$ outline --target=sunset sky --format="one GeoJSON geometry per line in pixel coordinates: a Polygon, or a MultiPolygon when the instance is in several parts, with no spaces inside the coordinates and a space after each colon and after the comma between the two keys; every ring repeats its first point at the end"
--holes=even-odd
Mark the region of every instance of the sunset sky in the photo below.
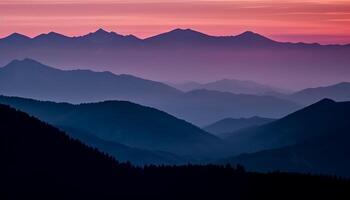
{"type": "Polygon", "coordinates": [[[53,31],[72,36],[84,34],[94,31],[100,27],[110,31],[114,31],[123,34],[133,34],[142,38],[147,37],[176,28],[190,28],[213,35],[236,35],[247,30],[254,31],[280,41],[290,41],[317,42],[325,44],[332,43],[350,43],[350,0],[307,0],[303,1],[293,0],[215,0],[193,0],[187,1],[181,0],[62,0],[0,0],[0,37],[4,37],[14,32],[18,32],[31,36],[53,31]]]}

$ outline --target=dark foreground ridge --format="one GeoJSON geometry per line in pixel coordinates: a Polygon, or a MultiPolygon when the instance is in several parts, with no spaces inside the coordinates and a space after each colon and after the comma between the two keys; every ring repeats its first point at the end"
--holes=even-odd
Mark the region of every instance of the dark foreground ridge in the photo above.
{"type": "Polygon", "coordinates": [[[325,199],[349,199],[350,182],[332,177],[306,175],[286,173],[275,173],[265,174],[246,172],[243,167],[217,166],[213,165],[201,166],[196,165],[180,166],[150,166],[143,168],[133,167],[132,165],[119,163],[110,157],[84,145],[78,141],[70,138],[56,128],[42,122],[22,112],[17,111],[7,106],[0,105],[0,156],[1,160],[0,171],[0,199],[147,199],[254,199],[261,197],[272,199],[300,198],[325,199]]]}

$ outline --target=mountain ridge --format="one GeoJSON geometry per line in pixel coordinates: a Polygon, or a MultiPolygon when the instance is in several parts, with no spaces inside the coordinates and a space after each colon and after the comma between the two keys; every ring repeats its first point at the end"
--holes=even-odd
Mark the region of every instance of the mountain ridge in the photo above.
{"type": "Polygon", "coordinates": [[[314,137],[318,137],[323,135],[330,131],[339,129],[343,130],[347,126],[346,119],[346,115],[350,113],[350,102],[336,102],[333,100],[325,98],[325,99],[301,109],[273,122],[262,125],[244,129],[231,133],[227,140],[232,142],[232,145],[236,144],[236,147],[241,148],[240,152],[254,152],[267,149],[283,147],[301,143],[310,140],[314,137]]]}
{"type": "Polygon", "coordinates": [[[345,67],[349,62],[347,55],[350,51],[350,45],[323,45],[296,43],[278,42],[257,34],[249,32],[234,36],[211,36],[191,30],[179,29],[150,38],[140,39],[133,36],[118,35],[105,31],[94,33],[90,39],[86,36],[51,39],[50,35],[57,35],[52,33],[43,35],[40,40],[19,38],[16,42],[9,38],[0,39],[0,66],[4,65],[14,59],[31,58],[39,60],[52,66],[62,66],[66,69],[87,68],[99,71],[111,71],[115,73],[133,74],[149,79],[173,82],[182,82],[188,80],[201,81],[220,79],[224,77],[232,77],[243,80],[251,80],[290,89],[299,89],[306,86],[311,87],[337,81],[344,81],[349,80],[349,69],[345,67]],[[312,81],[308,78],[313,76],[318,73],[318,79],[312,81]],[[298,77],[298,81],[292,81],[298,77]]]}
{"type": "Polygon", "coordinates": [[[73,102],[78,103],[114,99],[128,100],[128,98],[141,100],[147,96],[153,99],[152,95],[156,96],[160,94],[169,95],[175,95],[181,92],[178,90],[160,82],[152,81],[134,76],[125,74],[117,75],[107,71],[101,72],[97,72],[89,70],[63,70],[51,67],[29,58],[21,60],[14,60],[0,69],[1,93],[13,96],[21,96],[25,93],[29,97],[41,100],[49,100],[65,102],[73,102]],[[93,92],[97,97],[91,96],[93,92]],[[129,84],[128,88],[124,88],[129,84]],[[11,82],[13,84],[7,84],[11,82]]]}
{"type": "Polygon", "coordinates": [[[198,125],[202,126],[229,116],[234,117],[248,117],[256,115],[267,117],[276,118],[280,117],[301,107],[300,105],[287,100],[269,96],[245,95],[205,90],[200,90],[188,92],[184,92],[163,83],[149,80],[130,75],[116,75],[110,72],[96,72],[89,70],[62,70],[50,67],[34,60],[29,59],[25,59],[20,61],[14,61],[0,69],[0,93],[9,96],[16,96],[56,102],[83,103],[95,102],[111,100],[119,100],[130,101],[147,106],[153,107],[167,112],[177,117],[198,125]],[[220,106],[223,112],[219,112],[212,108],[212,104],[220,106]]]}
{"type": "Polygon", "coordinates": [[[320,46],[349,46],[350,44],[332,44],[322,45],[318,43],[308,43],[298,42],[294,43],[290,42],[279,42],[271,39],[258,33],[251,31],[245,31],[236,35],[229,35],[223,36],[211,35],[195,30],[189,28],[185,29],[178,28],[162,33],[161,33],[141,39],[131,34],[127,35],[122,35],[117,33],[113,31],[107,31],[102,28],[96,29],[96,31],[76,36],[69,36],[59,33],[52,31],[47,33],[43,33],[33,37],[29,37],[23,34],[16,32],[2,38],[0,38],[0,42],[2,40],[18,38],[33,39],[47,39],[51,38],[52,39],[56,38],[75,39],[87,38],[103,36],[103,37],[118,38],[126,38],[138,40],[143,41],[150,41],[159,38],[170,37],[174,36],[182,38],[190,37],[191,39],[198,37],[217,39],[228,39],[241,40],[245,41],[249,40],[252,42],[260,42],[265,44],[269,42],[274,43],[290,44],[297,45],[297,44],[314,46],[316,44],[320,46]]]}
{"type": "Polygon", "coordinates": [[[244,94],[265,95],[269,95],[275,93],[279,94],[284,95],[289,92],[288,90],[267,85],[255,82],[255,81],[248,80],[230,79],[225,78],[214,81],[202,83],[194,82],[194,81],[175,84],[170,83],[169,85],[186,92],[193,90],[203,89],[212,90],[223,92],[230,92],[236,94],[244,94]]]}
{"type": "Polygon", "coordinates": [[[257,117],[259,116],[253,116],[255,117],[245,118],[225,118],[204,127],[202,128],[205,130],[209,132],[222,138],[228,137],[229,133],[245,128],[253,126],[256,126],[271,122],[275,120],[276,119],[257,117]]]}
{"type": "Polygon", "coordinates": [[[162,111],[149,107],[139,105],[125,101],[106,101],[98,103],[85,103],[76,105],[65,103],[59,103],[38,101],[31,99],[27,99],[15,97],[10,97],[0,96],[0,102],[11,106],[28,113],[44,121],[59,127],[63,127],[88,133],[98,138],[108,141],[120,143],[128,146],[147,150],[168,152],[182,156],[189,156],[195,159],[216,156],[220,153],[225,153],[224,148],[225,142],[218,138],[183,120],[174,117],[162,111]]]}
{"type": "Polygon", "coordinates": [[[287,96],[286,98],[290,99],[296,102],[302,103],[306,105],[314,103],[322,99],[323,98],[328,98],[332,99],[336,101],[350,101],[350,82],[341,82],[336,84],[324,86],[319,87],[309,88],[299,91],[287,96]]]}
{"type": "Polygon", "coordinates": [[[350,177],[348,157],[350,156],[350,136],[349,132],[350,126],[348,119],[350,115],[350,101],[346,102],[337,102],[326,98],[287,116],[286,117],[267,124],[250,128],[232,133],[229,139],[233,141],[232,145],[240,143],[245,153],[222,160],[222,163],[241,164],[252,170],[263,172],[274,171],[278,170],[282,171],[304,173],[313,173],[333,175],[337,176],[350,177]]]}
{"type": "Polygon", "coordinates": [[[280,199],[281,195],[289,193],[296,198],[300,195],[310,197],[323,197],[341,199],[348,196],[349,181],[340,180],[332,177],[282,173],[265,174],[246,172],[243,167],[238,167],[210,165],[158,166],[135,167],[127,163],[120,163],[110,157],[71,138],[61,131],[27,114],[4,105],[0,105],[0,156],[2,160],[0,167],[0,198],[5,199],[58,199],[152,199],[178,199],[191,198],[210,199],[231,197],[237,199],[255,199],[263,195],[271,199],[280,199]]]}

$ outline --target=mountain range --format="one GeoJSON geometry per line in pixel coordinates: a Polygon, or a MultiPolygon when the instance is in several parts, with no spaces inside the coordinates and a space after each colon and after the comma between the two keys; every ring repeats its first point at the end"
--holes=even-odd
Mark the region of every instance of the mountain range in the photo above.
{"type": "Polygon", "coordinates": [[[256,126],[264,124],[269,123],[275,120],[276,119],[264,118],[263,118],[255,116],[256,117],[246,118],[240,118],[236,119],[232,118],[226,118],[218,121],[212,124],[203,127],[203,129],[215,135],[225,138],[226,134],[230,135],[230,133],[234,132],[240,129],[243,129],[249,127],[256,126]]]}
{"type": "Polygon", "coordinates": [[[151,81],[128,75],[116,75],[109,72],[96,72],[88,70],[77,70],[65,71],[50,67],[31,59],[25,59],[23,60],[15,60],[0,69],[0,83],[1,93],[8,95],[29,97],[37,99],[65,102],[79,103],[86,102],[93,102],[103,100],[117,99],[122,100],[131,100],[137,102],[144,100],[145,102],[154,100],[168,96],[173,96],[181,92],[160,82],[151,81]]]}
{"type": "Polygon", "coordinates": [[[177,117],[202,126],[227,117],[245,117],[260,116],[274,118],[278,118],[283,116],[300,108],[302,105],[278,97],[258,95],[236,94],[225,92],[205,90],[195,90],[187,92],[183,92],[167,85],[159,82],[142,79],[134,76],[126,75],[116,75],[109,72],[96,72],[88,70],[61,70],[47,66],[41,63],[31,59],[26,59],[22,60],[15,60],[0,69],[0,94],[11,96],[16,96],[48,101],[78,103],[103,101],[108,100],[123,100],[130,101],[144,105],[154,107],[169,113],[177,117]]]}
{"type": "Polygon", "coordinates": [[[227,138],[235,148],[243,148],[239,151],[243,152],[256,151],[292,145],[304,142],[313,138],[338,129],[345,130],[348,124],[345,116],[350,112],[347,109],[341,110],[342,108],[346,108],[347,103],[339,103],[340,106],[332,100],[328,99],[324,99],[316,103],[290,114],[278,120],[259,126],[250,127],[233,132],[227,138]]]}
{"type": "Polygon", "coordinates": [[[220,80],[203,84],[195,82],[188,82],[177,84],[170,83],[170,85],[180,90],[184,91],[188,91],[202,89],[217,91],[228,92],[238,94],[247,94],[269,96],[278,97],[276,98],[285,99],[297,103],[301,105],[310,105],[319,101],[325,98],[332,99],[336,101],[350,101],[350,82],[342,82],[330,85],[303,89],[298,91],[294,91],[294,92],[257,83],[253,81],[246,81],[231,79],[223,79],[220,80]]]}
{"type": "Polygon", "coordinates": [[[0,96],[0,103],[8,105],[28,113],[58,127],[71,137],[79,140],[87,145],[109,154],[122,161],[130,161],[136,165],[153,164],[183,164],[187,162],[197,162],[204,163],[219,159],[218,164],[242,164],[250,170],[264,172],[279,170],[287,172],[316,173],[334,175],[346,177],[350,176],[348,169],[350,165],[346,158],[350,156],[349,144],[350,140],[348,132],[349,128],[348,117],[350,113],[350,102],[336,102],[329,99],[325,99],[291,114],[283,118],[275,120],[257,118],[234,120],[234,122],[250,122],[240,124],[248,127],[229,133],[224,134],[223,140],[209,134],[194,126],[160,111],[127,102],[112,101],[75,105],[63,103],[44,102],[21,98],[0,96]]]}
{"type": "MultiPolygon", "coordinates": [[[[100,197],[104,197],[106,191],[111,191],[112,188],[123,188],[123,184],[117,184],[112,180],[118,178],[123,181],[123,175],[116,173],[125,171],[116,161],[105,155],[95,150],[84,145],[78,141],[71,138],[56,128],[40,121],[24,113],[4,105],[0,105],[0,148],[0,152],[2,163],[0,167],[1,184],[0,195],[3,199],[14,199],[31,196],[39,199],[43,199],[49,195],[54,193],[56,198],[77,198],[82,195],[97,198],[96,194],[100,193],[100,197]]],[[[129,185],[126,179],[124,184],[129,185]]]]}
{"type": "Polygon", "coordinates": [[[126,163],[120,163],[110,157],[71,138],[61,131],[24,113],[4,105],[0,105],[0,156],[2,164],[0,166],[0,199],[21,199],[25,198],[42,199],[94,199],[138,199],[142,198],[153,199],[164,199],[165,195],[171,199],[196,198],[207,199],[231,197],[237,199],[255,199],[262,196],[272,199],[280,199],[282,194],[290,193],[289,197],[296,197],[301,195],[305,197],[348,199],[349,181],[341,180],[324,176],[315,176],[281,173],[264,174],[245,172],[244,168],[240,167],[235,168],[228,166],[224,167],[212,165],[202,166],[191,165],[181,166],[147,166],[143,168],[138,168],[126,163]]]}
{"type": "Polygon", "coordinates": [[[182,82],[187,80],[198,81],[218,80],[224,77],[234,77],[241,80],[254,80],[283,88],[298,89],[349,80],[349,59],[350,45],[327,45],[296,43],[286,43],[274,41],[262,35],[250,31],[234,36],[212,36],[189,29],[177,29],[145,39],[140,39],[131,35],[124,36],[114,32],[110,32],[100,29],[95,32],[76,37],[70,37],[52,32],[32,38],[16,33],[4,38],[0,39],[0,65],[4,65],[15,59],[31,58],[39,60],[52,66],[60,66],[64,69],[91,69],[99,71],[109,71],[120,74],[131,74],[153,80],[176,82],[182,82]],[[311,80],[309,77],[318,77],[311,80]]]}
{"type": "MultiPolygon", "coordinates": [[[[153,156],[163,156],[163,160],[168,159],[168,163],[174,162],[180,159],[171,153],[190,158],[193,160],[205,158],[217,157],[225,154],[225,142],[218,138],[185,121],[176,118],[164,112],[151,108],[124,101],[109,101],[76,105],[64,103],[45,102],[28,99],[0,96],[0,102],[18,109],[65,130],[68,134],[72,133],[73,136],[86,142],[90,145],[105,150],[112,155],[118,156],[117,151],[122,149],[118,143],[131,147],[153,151],[157,151],[158,155],[154,152],[148,153],[153,156]],[[91,135],[99,139],[95,140],[91,135]]],[[[129,147],[126,156],[130,156],[131,151],[129,147]]]]}
{"type": "Polygon", "coordinates": [[[252,152],[235,157],[229,158],[225,162],[245,164],[250,170],[267,171],[280,170],[284,171],[310,173],[319,173],[330,174],[350,177],[349,169],[350,163],[347,158],[350,156],[350,150],[349,146],[350,140],[349,130],[350,126],[349,120],[350,110],[350,102],[336,102],[329,99],[325,99],[318,102],[285,117],[267,124],[248,128],[234,132],[227,138],[235,149],[243,153],[252,152]]]}
{"type": "Polygon", "coordinates": [[[212,90],[224,92],[230,92],[236,94],[242,94],[263,95],[269,95],[276,94],[275,96],[280,93],[282,94],[280,95],[287,94],[288,92],[292,93],[291,92],[287,90],[266,85],[257,83],[253,81],[240,80],[232,79],[222,79],[220,80],[206,83],[188,82],[176,84],[169,84],[172,86],[180,90],[184,91],[188,91],[202,89],[212,90]]]}
{"type": "Polygon", "coordinates": [[[348,82],[343,82],[336,84],[327,86],[312,88],[308,88],[292,94],[289,96],[287,98],[293,101],[301,103],[305,105],[309,105],[314,103],[324,98],[328,98],[332,99],[336,101],[350,101],[350,83],[348,82]]]}
{"type": "Polygon", "coordinates": [[[99,138],[93,134],[89,133],[85,131],[73,128],[65,127],[59,127],[60,129],[65,131],[71,137],[80,141],[86,145],[95,148],[104,153],[106,153],[112,156],[116,159],[121,162],[129,162],[136,166],[155,165],[176,165],[185,164],[191,161],[194,162],[196,161],[187,157],[183,157],[170,153],[163,151],[154,151],[137,148],[128,146],[117,142],[99,138]]]}

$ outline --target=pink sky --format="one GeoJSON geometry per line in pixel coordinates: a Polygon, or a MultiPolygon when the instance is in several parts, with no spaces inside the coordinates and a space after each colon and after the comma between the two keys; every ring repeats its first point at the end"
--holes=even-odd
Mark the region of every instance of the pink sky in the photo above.
{"type": "Polygon", "coordinates": [[[0,0],[0,37],[4,37],[14,32],[22,33],[31,36],[53,31],[69,35],[82,35],[100,28],[124,34],[133,34],[142,38],[147,37],[176,28],[190,28],[213,35],[235,35],[248,30],[262,34],[279,41],[305,42],[334,43],[350,43],[350,0],[307,0],[303,1],[291,0],[209,0],[205,1],[201,0],[115,0],[0,0]]]}

